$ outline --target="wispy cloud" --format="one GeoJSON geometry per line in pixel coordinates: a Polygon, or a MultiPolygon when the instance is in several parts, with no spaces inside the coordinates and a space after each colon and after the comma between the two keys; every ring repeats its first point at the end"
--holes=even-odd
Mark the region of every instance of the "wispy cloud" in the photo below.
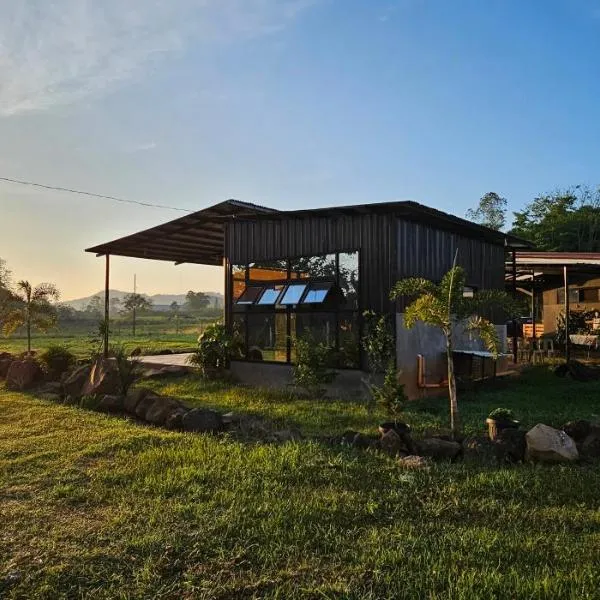
{"type": "Polygon", "coordinates": [[[141,143],[133,146],[127,149],[127,152],[133,153],[150,151],[155,149],[157,146],[157,142],[149,142],[145,143],[141,143]]]}
{"type": "Polygon", "coordinates": [[[0,117],[31,111],[46,110],[61,104],[68,104],[108,91],[117,85],[138,76],[151,64],[168,54],[183,51],[192,39],[198,43],[226,43],[277,31],[320,0],[22,0],[6,3],[0,22],[0,117]]]}

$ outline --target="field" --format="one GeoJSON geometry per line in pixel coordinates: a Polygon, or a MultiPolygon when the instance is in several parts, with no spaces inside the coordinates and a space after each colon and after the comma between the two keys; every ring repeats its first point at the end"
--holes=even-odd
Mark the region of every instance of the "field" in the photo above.
{"type": "MultiPolygon", "coordinates": [[[[600,537],[600,467],[596,465],[561,466],[486,466],[476,463],[437,464],[427,471],[406,471],[384,455],[306,441],[283,444],[245,444],[230,438],[170,433],[70,407],[59,406],[0,390],[0,597],[13,598],[337,598],[360,599],[399,598],[459,599],[520,598],[574,599],[598,598],[600,537]]],[[[156,387],[196,403],[263,415],[312,435],[331,435],[348,427],[372,431],[383,415],[370,413],[360,404],[294,399],[242,388],[206,384],[191,378],[155,383],[156,387]]],[[[467,431],[481,433],[486,412],[499,405],[513,408],[528,426],[540,420],[556,425],[571,417],[597,417],[600,410],[600,384],[575,384],[538,369],[490,390],[481,390],[462,397],[461,408],[467,431]]],[[[443,399],[413,403],[402,417],[418,430],[444,425],[447,418],[446,403],[443,399]]]]}

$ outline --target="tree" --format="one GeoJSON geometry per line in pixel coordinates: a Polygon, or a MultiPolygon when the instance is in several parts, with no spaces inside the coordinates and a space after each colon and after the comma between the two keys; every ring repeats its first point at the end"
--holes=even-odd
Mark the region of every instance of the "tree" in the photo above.
{"type": "Polygon", "coordinates": [[[552,193],[538,196],[520,212],[515,212],[511,234],[530,240],[540,250],[570,252],[600,252],[600,190],[579,186],[564,190],[558,190],[552,193]]]}
{"type": "Polygon", "coordinates": [[[175,321],[176,330],[176,334],[179,334],[179,327],[180,309],[180,305],[174,300],[170,305],[170,319],[175,321]]]}
{"type": "Polygon", "coordinates": [[[504,227],[506,219],[506,214],[507,200],[494,192],[487,192],[480,200],[476,209],[469,209],[466,214],[467,218],[482,225],[496,230],[500,230],[504,227]]]}
{"type": "Polygon", "coordinates": [[[136,332],[136,317],[138,312],[142,312],[150,310],[152,307],[152,302],[143,295],[136,293],[132,293],[125,296],[122,301],[122,311],[123,313],[132,315],[132,334],[135,338],[136,332]]]}
{"type": "Polygon", "coordinates": [[[104,303],[103,299],[100,295],[96,295],[91,297],[85,309],[85,312],[88,313],[98,319],[103,317],[104,311],[104,303]]]}
{"type": "Polygon", "coordinates": [[[494,325],[488,320],[480,316],[482,312],[496,306],[512,316],[518,312],[513,300],[506,292],[498,290],[483,290],[471,297],[465,297],[464,292],[466,280],[465,272],[462,267],[456,265],[456,255],[454,265],[443,277],[441,283],[437,284],[424,278],[408,278],[396,282],[390,294],[391,299],[407,296],[414,298],[405,310],[404,324],[408,328],[412,328],[417,321],[439,328],[445,337],[448,371],[448,387],[450,402],[451,431],[455,436],[459,429],[459,415],[453,357],[453,339],[456,328],[461,324],[466,330],[478,332],[488,350],[496,356],[500,349],[500,341],[494,325]]]}
{"type": "Polygon", "coordinates": [[[3,333],[8,336],[18,328],[26,325],[28,346],[28,352],[31,353],[31,333],[33,328],[43,331],[47,331],[56,324],[57,316],[57,309],[50,301],[59,299],[59,292],[53,284],[43,283],[34,287],[27,281],[18,281],[3,324],[3,333]]]}
{"type": "Polygon", "coordinates": [[[190,290],[186,295],[186,305],[187,309],[193,312],[199,312],[207,308],[210,304],[210,297],[206,294],[202,292],[194,292],[190,290]]]}
{"type": "Polygon", "coordinates": [[[3,259],[0,259],[0,325],[2,325],[12,298],[11,283],[11,271],[7,268],[6,263],[3,259]]]}

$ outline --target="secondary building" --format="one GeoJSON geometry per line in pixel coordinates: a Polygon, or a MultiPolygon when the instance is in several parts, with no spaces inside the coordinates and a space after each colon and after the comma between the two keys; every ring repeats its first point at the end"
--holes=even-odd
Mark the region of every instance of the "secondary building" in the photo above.
{"type": "MultiPolygon", "coordinates": [[[[425,326],[405,330],[402,317],[407,300],[390,301],[389,292],[396,279],[416,276],[438,281],[451,267],[457,249],[459,262],[468,277],[466,293],[505,288],[505,254],[528,245],[515,238],[411,201],[286,211],[230,200],[159,226],[87,250],[106,257],[108,282],[109,255],[224,266],[225,320],[229,328],[238,332],[244,340],[244,359],[233,363],[232,370],[241,380],[262,385],[284,385],[291,381],[291,367],[295,359],[295,339],[306,332],[334,348],[340,374],[336,385],[358,390],[366,360],[360,344],[365,310],[391,315],[396,331],[398,365],[410,396],[421,393],[424,381],[440,381],[444,375],[443,340],[440,333],[425,326]],[[424,357],[427,371],[419,375],[418,356],[424,357]]],[[[480,340],[470,335],[459,336],[458,346],[465,351],[482,349],[480,340]]],[[[504,315],[491,315],[505,338],[504,315]]]]}

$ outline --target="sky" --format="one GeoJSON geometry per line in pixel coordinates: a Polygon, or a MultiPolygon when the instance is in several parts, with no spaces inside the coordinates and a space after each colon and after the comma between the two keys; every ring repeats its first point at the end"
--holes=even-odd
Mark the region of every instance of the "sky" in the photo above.
{"type": "MultiPolygon", "coordinates": [[[[231,197],[282,209],[411,199],[463,217],[485,192],[495,191],[508,199],[510,210],[519,210],[538,194],[577,184],[599,185],[600,139],[600,0],[218,0],[4,0],[0,29],[0,176],[89,191],[196,211],[231,197]]],[[[182,216],[180,212],[28,188],[0,181],[0,257],[6,260],[16,279],[56,282],[65,300],[88,295],[103,288],[103,262],[83,249],[182,216]]],[[[188,290],[223,291],[222,269],[114,257],[110,287],[130,290],[136,273],[139,291],[147,293],[184,293],[188,290]]]]}

